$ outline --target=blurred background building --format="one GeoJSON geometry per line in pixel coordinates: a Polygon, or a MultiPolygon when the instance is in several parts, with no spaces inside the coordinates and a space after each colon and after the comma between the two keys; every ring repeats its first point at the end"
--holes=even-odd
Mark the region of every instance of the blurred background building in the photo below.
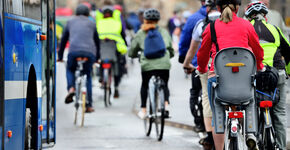
{"type": "MultiPolygon", "coordinates": [[[[166,20],[172,16],[174,11],[179,11],[181,14],[184,10],[188,10],[192,12],[192,13],[199,9],[200,5],[200,4],[199,0],[113,0],[114,2],[123,6],[124,6],[124,10],[127,12],[137,11],[141,8],[146,8],[153,7],[157,8],[161,11],[162,17],[161,25],[165,25],[166,24],[166,20]]],[[[271,9],[274,9],[281,13],[282,17],[284,18],[285,22],[289,27],[290,25],[290,0],[271,0],[271,9]]],[[[95,3],[97,7],[97,8],[101,8],[103,0],[56,0],[57,4],[57,8],[60,7],[66,7],[70,8],[74,10],[78,3],[85,2],[95,3]]],[[[243,5],[243,9],[251,0],[242,0],[243,5]]],[[[242,14],[243,13],[242,8],[240,14],[242,14]]]]}

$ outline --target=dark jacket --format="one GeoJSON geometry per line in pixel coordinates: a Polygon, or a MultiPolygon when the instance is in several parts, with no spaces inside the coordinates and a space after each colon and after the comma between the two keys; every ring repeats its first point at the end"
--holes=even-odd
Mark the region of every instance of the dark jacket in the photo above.
{"type": "Polygon", "coordinates": [[[98,34],[96,28],[96,24],[89,19],[88,17],[84,16],[76,16],[67,22],[67,24],[63,32],[61,40],[60,48],[58,54],[59,60],[62,60],[65,47],[68,41],[70,42],[69,53],[72,52],[77,52],[82,51],[90,53],[94,55],[97,59],[99,58],[99,54],[100,46],[98,34]]]}
{"type": "MultiPolygon", "coordinates": [[[[184,60],[188,50],[190,46],[192,35],[193,30],[196,24],[200,19],[204,19],[205,18],[207,14],[206,10],[206,6],[202,6],[198,11],[189,17],[186,23],[183,28],[180,38],[179,47],[179,62],[183,63],[184,60]]],[[[196,56],[195,56],[192,62],[195,66],[197,65],[196,56]]]]}

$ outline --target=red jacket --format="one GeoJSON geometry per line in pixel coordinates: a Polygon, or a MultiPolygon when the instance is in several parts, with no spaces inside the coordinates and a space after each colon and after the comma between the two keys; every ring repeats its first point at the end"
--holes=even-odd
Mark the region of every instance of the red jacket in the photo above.
{"type": "MultiPolygon", "coordinates": [[[[249,49],[253,52],[256,58],[257,64],[257,70],[261,70],[264,66],[262,63],[264,54],[263,50],[259,43],[259,38],[253,26],[250,22],[238,17],[234,12],[233,14],[233,20],[227,24],[217,19],[215,23],[215,27],[218,45],[220,50],[231,47],[241,47],[249,49]]],[[[202,42],[201,47],[198,51],[197,56],[198,68],[199,72],[203,73],[207,72],[209,57],[210,59],[210,52],[212,52],[211,58],[213,60],[211,64],[210,72],[214,72],[214,66],[213,64],[216,53],[216,47],[214,43],[212,43],[211,37],[210,26],[208,25],[205,30],[202,36],[202,42]]]]}

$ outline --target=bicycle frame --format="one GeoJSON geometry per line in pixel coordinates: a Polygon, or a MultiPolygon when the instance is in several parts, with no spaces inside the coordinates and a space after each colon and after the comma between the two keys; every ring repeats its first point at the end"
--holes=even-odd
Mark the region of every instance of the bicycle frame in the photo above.
{"type": "Polygon", "coordinates": [[[76,101],[75,106],[77,110],[79,106],[81,103],[82,105],[82,100],[81,93],[82,93],[86,94],[87,90],[86,87],[87,75],[83,73],[82,74],[83,68],[83,63],[84,65],[85,61],[78,61],[78,65],[77,69],[75,73],[76,80],[75,81],[75,85],[76,85],[75,87],[77,92],[76,93],[76,101]]]}

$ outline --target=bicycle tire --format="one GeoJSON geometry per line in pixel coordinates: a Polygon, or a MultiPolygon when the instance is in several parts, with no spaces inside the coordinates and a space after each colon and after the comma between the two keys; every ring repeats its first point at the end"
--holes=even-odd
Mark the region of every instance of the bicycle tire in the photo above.
{"type": "Polygon", "coordinates": [[[158,89],[157,92],[156,103],[158,105],[155,105],[156,109],[155,110],[157,111],[156,114],[155,124],[156,128],[157,140],[160,141],[162,140],[164,131],[165,115],[165,111],[164,94],[164,90],[162,89],[158,89]],[[160,116],[157,115],[157,112],[160,111],[160,116]]]}
{"type": "Polygon", "coordinates": [[[265,144],[264,142],[265,150],[275,150],[275,144],[272,139],[272,133],[270,128],[266,128],[268,129],[265,129],[265,142],[264,140],[265,144]]]}
{"type": "Polygon", "coordinates": [[[81,95],[82,99],[82,114],[81,127],[85,126],[84,125],[84,119],[86,108],[86,100],[87,96],[86,93],[82,93],[82,97],[81,95]]]}
{"type": "Polygon", "coordinates": [[[78,99],[79,100],[81,94],[80,91],[80,84],[79,82],[76,86],[76,90],[75,101],[75,117],[74,122],[75,126],[77,123],[78,115],[79,103],[78,99]]]}
{"type": "Polygon", "coordinates": [[[239,150],[238,147],[238,141],[237,137],[231,137],[229,146],[229,150],[239,150]]]}
{"type": "Polygon", "coordinates": [[[108,107],[107,98],[108,95],[107,90],[107,82],[102,83],[104,84],[104,103],[105,107],[108,107]]]}
{"type": "Polygon", "coordinates": [[[149,111],[149,115],[148,116],[150,117],[146,117],[144,120],[145,135],[148,136],[150,136],[151,131],[153,122],[153,118],[151,117],[153,114],[152,107],[150,103],[149,111]]]}

